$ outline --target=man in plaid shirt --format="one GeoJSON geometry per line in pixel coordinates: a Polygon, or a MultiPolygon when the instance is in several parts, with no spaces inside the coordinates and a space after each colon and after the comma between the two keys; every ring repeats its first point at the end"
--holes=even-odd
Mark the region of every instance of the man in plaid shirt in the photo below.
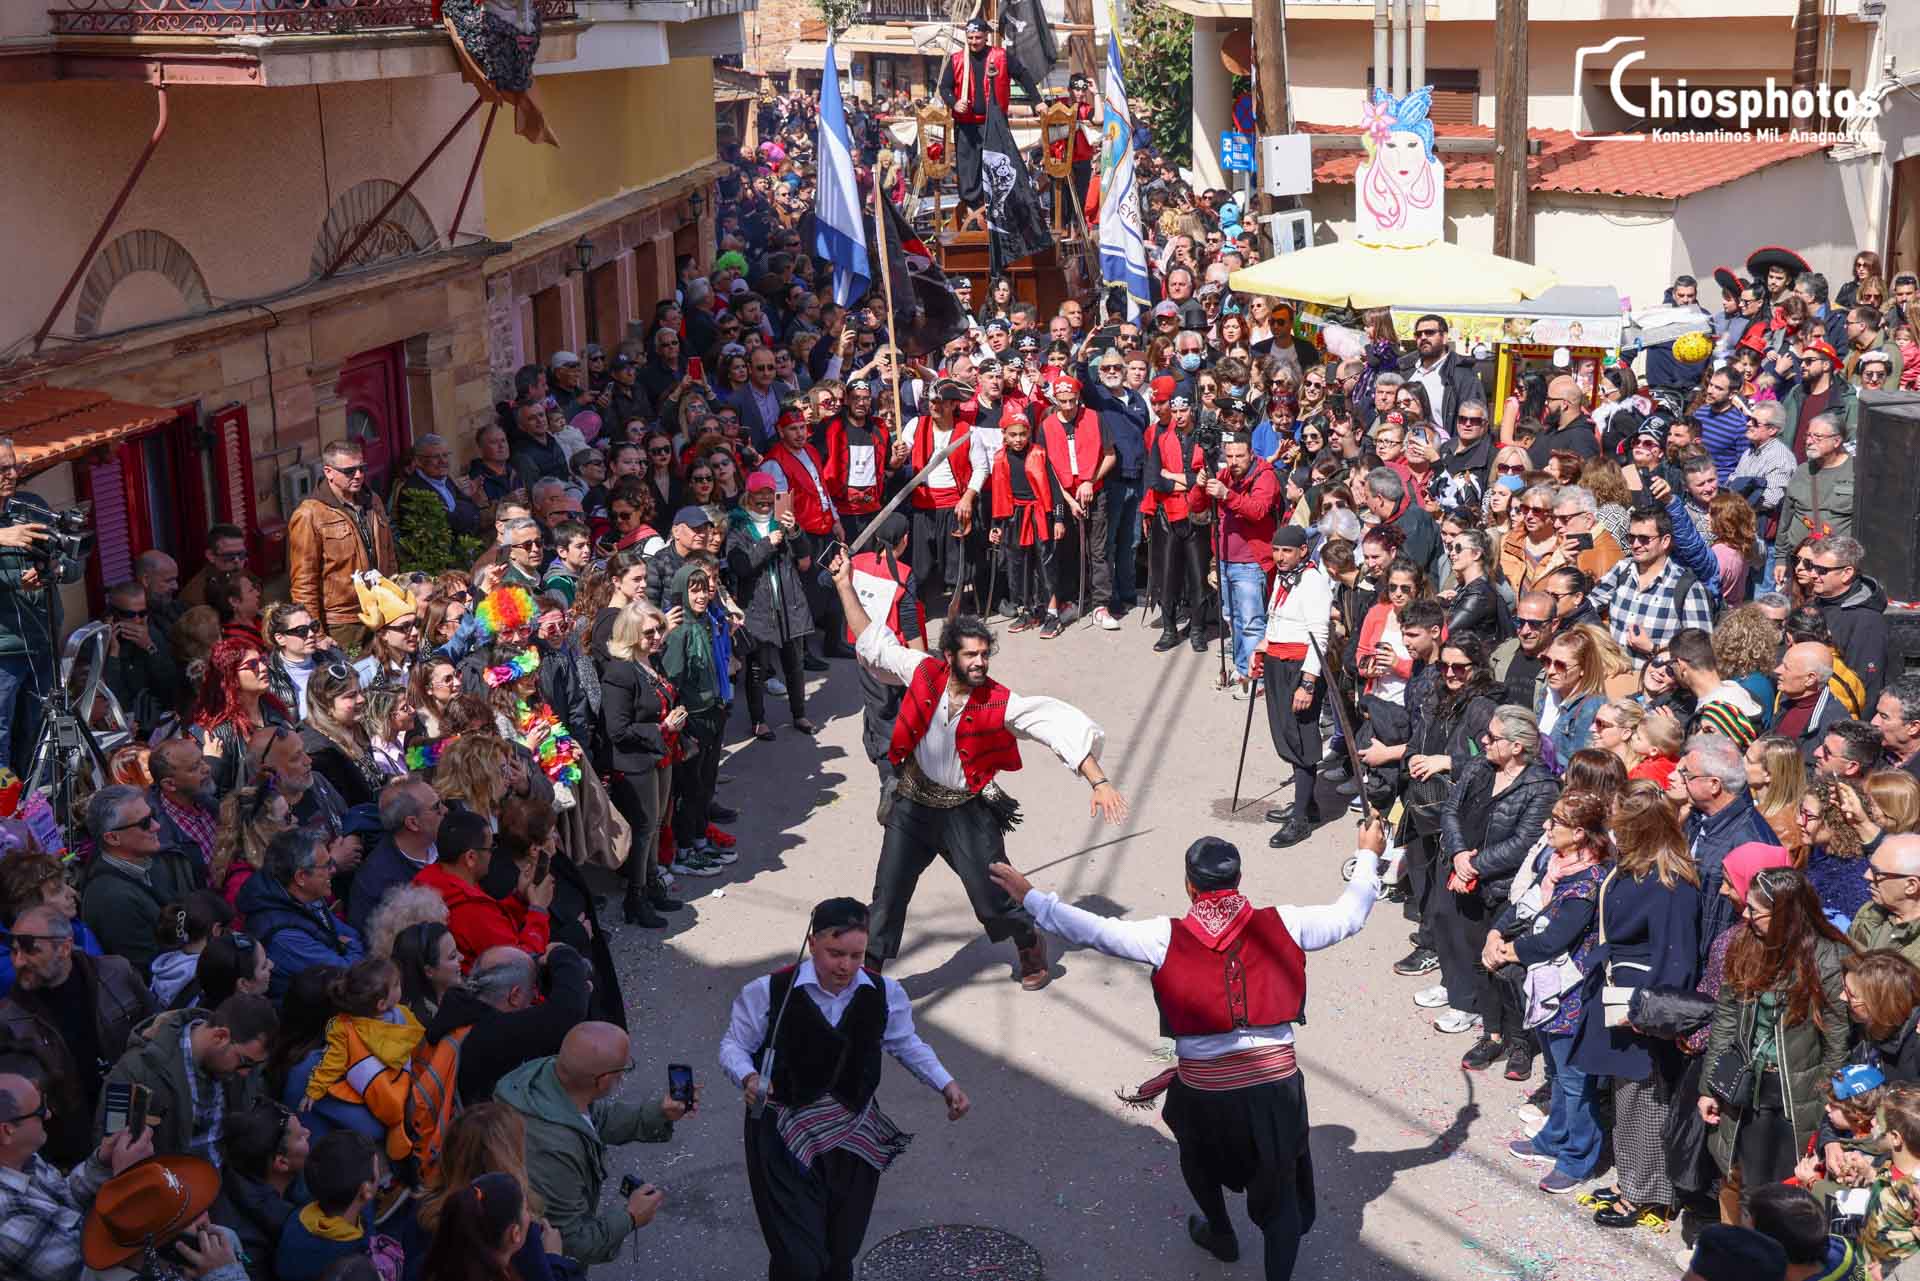
{"type": "Polygon", "coordinates": [[[1712,629],[1712,616],[1707,587],[1671,558],[1674,540],[1674,523],[1668,509],[1635,509],[1629,523],[1628,558],[1613,566],[1595,585],[1589,597],[1594,608],[1607,614],[1612,635],[1630,654],[1639,667],[1684,628],[1712,629]]]}
{"type": "Polygon", "coordinates": [[[125,1130],[107,1138],[81,1165],[65,1176],[38,1154],[47,1139],[46,1124],[49,1113],[44,1095],[29,1079],[18,1075],[0,1074],[0,1276],[38,1281],[69,1281],[82,1275],[81,1234],[83,1220],[104,1182],[153,1153],[151,1130],[143,1131],[136,1142],[128,1142],[131,1131],[125,1130]]]}

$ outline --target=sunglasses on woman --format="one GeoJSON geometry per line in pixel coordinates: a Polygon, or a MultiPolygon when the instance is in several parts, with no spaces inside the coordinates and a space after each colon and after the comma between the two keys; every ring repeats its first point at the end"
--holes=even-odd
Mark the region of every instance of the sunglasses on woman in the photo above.
{"type": "Polygon", "coordinates": [[[1527,469],[1526,464],[1499,464],[1496,469],[1499,475],[1513,475],[1517,476],[1524,475],[1527,469]]]}

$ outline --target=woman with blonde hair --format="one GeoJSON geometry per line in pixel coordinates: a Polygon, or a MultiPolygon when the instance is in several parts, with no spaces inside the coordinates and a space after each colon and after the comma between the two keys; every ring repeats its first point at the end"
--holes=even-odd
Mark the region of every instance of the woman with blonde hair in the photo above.
{"type": "Polygon", "coordinates": [[[445,802],[457,803],[488,820],[497,831],[500,804],[510,790],[518,790],[517,778],[524,774],[524,767],[507,741],[496,734],[478,732],[463,734],[446,745],[434,770],[432,782],[436,792],[445,802]]]}
{"type": "Polygon", "coordinates": [[[1771,729],[1778,688],[1773,673],[1778,660],[1781,633],[1778,626],[1755,604],[1746,604],[1725,612],[1712,631],[1712,647],[1716,668],[1723,679],[1733,681],[1749,693],[1762,710],[1756,725],[1763,734],[1771,729]]]}
{"type": "Polygon", "coordinates": [[[1608,992],[1631,988],[1692,990],[1698,978],[1700,902],[1699,875],[1673,808],[1655,783],[1636,779],[1614,804],[1612,830],[1617,851],[1614,866],[1601,886],[1597,914],[1603,944],[1592,953],[1582,992],[1582,1009],[1569,1064],[1582,1073],[1613,1078],[1615,1121],[1612,1133],[1618,1185],[1594,1194],[1595,1223],[1604,1227],[1664,1226],[1676,1202],[1676,1193],[1667,1169],[1664,1132],[1683,1061],[1674,1040],[1646,1035],[1609,1016],[1608,992]]]}
{"type": "Polygon", "coordinates": [[[273,837],[293,826],[288,804],[277,788],[277,776],[271,771],[262,771],[253,785],[228,792],[220,806],[215,848],[208,871],[208,886],[233,904],[246,881],[264,866],[265,852],[273,837]]]}
{"type": "Polygon", "coordinates": [[[301,730],[302,743],[311,758],[313,769],[328,780],[348,805],[375,803],[388,777],[375,760],[372,744],[360,721],[366,702],[359,675],[353,667],[337,660],[316,671],[308,683],[308,707],[301,730]]]}
{"type": "Polygon", "coordinates": [[[1876,770],[1866,777],[1865,787],[1870,815],[1887,834],[1903,834],[1920,830],[1920,781],[1904,769],[1876,770]]]}
{"type": "Polygon", "coordinates": [[[1594,623],[1581,623],[1568,630],[1581,632],[1583,638],[1598,654],[1602,676],[1603,692],[1610,698],[1626,698],[1638,692],[1639,678],[1631,657],[1606,628],[1594,623]]]}
{"type": "Polygon", "coordinates": [[[545,1203],[528,1181],[525,1125],[520,1113],[504,1103],[490,1101],[467,1107],[451,1122],[444,1134],[439,1165],[434,1178],[417,1203],[416,1218],[430,1236],[438,1236],[453,1194],[466,1190],[475,1180],[487,1175],[504,1175],[516,1181],[526,1199],[526,1212],[534,1221],[520,1250],[515,1256],[514,1277],[526,1277],[546,1271],[536,1262],[529,1271],[517,1262],[533,1250],[550,1257],[564,1253],[562,1239],[544,1219],[545,1203]]]}
{"type": "Polygon", "coordinates": [[[1545,744],[1543,756],[1557,774],[1576,750],[1586,746],[1592,723],[1606,699],[1604,685],[1606,677],[1605,652],[1590,628],[1578,625],[1555,638],[1544,653],[1541,668],[1544,687],[1539,695],[1536,710],[1545,744]]]}
{"type": "Polygon", "coordinates": [[[405,775],[408,771],[405,759],[406,746],[417,724],[417,714],[407,690],[392,686],[376,685],[368,693],[359,724],[369,740],[375,763],[388,780],[405,775]]]}
{"type": "Polygon", "coordinates": [[[1629,770],[1639,763],[1640,757],[1633,744],[1634,734],[1644,718],[1645,708],[1628,697],[1610,701],[1600,708],[1594,718],[1591,728],[1591,742],[1594,747],[1609,752],[1619,759],[1625,769],[1629,770]]]}
{"type": "Polygon", "coordinates": [[[623,871],[627,888],[622,910],[628,923],[661,929],[666,923],[658,912],[678,910],[683,904],[669,896],[660,879],[657,855],[661,826],[672,794],[674,748],[688,717],[673,688],[658,672],[654,659],[667,633],[665,616],[644,598],[618,611],[606,642],[607,658],[601,669],[604,709],[596,729],[593,746],[595,762],[608,779],[609,796],[632,830],[632,843],[623,871]]]}
{"type": "Polygon", "coordinates": [[[1777,735],[1763,735],[1750,744],[1744,755],[1750,795],[1756,808],[1772,829],[1781,846],[1792,852],[1795,866],[1804,866],[1810,843],[1799,822],[1798,810],[1807,790],[1807,778],[1805,764],[1797,745],[1792,739],[1777,735]]]}
{"type": "Polygon", "coordinates": [[[437,739],[448,733],[444,721],[448,705],[463,691],[456,664],[443,656],[436,655],[425,659],[415,667],[409,686],[409,701],[415,713],[414,739],[437,739]]]}

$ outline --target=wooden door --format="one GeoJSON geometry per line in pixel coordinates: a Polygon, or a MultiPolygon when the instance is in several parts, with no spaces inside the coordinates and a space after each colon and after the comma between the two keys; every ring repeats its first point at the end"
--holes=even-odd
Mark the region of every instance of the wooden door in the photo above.
{"type": "Polygon", "coordinates": [[[1894,167],[1894,174],[1887,250],[1885,261],[1889,276],[1904,271],[1920,271],[1920,155],[1900,160],[1894,167]]]}
{"type": "Polygon", "coordinates": [[[346,402],[346,436],[361,447],[367,468],[366,483],[369,490],[385,497],[394,466],[410,442],[405,386],[403,345],[397,343],[358,354],[344,364],[335,390],[346,402]]]}

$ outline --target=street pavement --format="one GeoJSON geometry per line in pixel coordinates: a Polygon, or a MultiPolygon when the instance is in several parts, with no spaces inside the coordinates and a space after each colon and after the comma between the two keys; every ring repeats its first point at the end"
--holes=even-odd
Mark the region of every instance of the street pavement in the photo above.
{"type": "MultiPolygon", "coordinates": [[[[1053,983],[1031,994],[1014,982],[1012,946],[985,940],[952,873],[937,862],[919,882],[901,956],[888,970],[913,996],[916,1026],[971,1096],[972,1115],[949,1124],[940,1100],[889,1059],[879,1099],[916,1142],[883,1178],[867,1246],[911,1227],[988,1224],[1037,1247],[1049,1279],[1258,1277],[1259,1237],[1232,1195],[1243,1260],[1221,1265],[1185,1237],[1190,1209],[1172,1139],[1155,1112],[1126,1108],[1114,1096],[1167,1066],[1145,968],[1077,950],[1056,956],[1053,983]]],[[[1533,1188],[1541,1171],[1506,1155],[1528,1085],[1459,1068],[1472,1037],[1440,1035],[1410,996],[1432,979],[1396,978],[1388,967],[1409,948],[1402,908],[1380,903],[1362,934],[1308,959],[1308,1015],[1297,1042],[1311,1113],[1319,1217],[1302,1244],[1297,1278],[1618,1281],[1677,1277],[1679,1237],[1598,1229],[1577,1205],[1533,1188]]],[[[722,799],[740,809],[738,861],[722,878],[679,882],[690,904],[662,934],[618,926],[614,940],[638,1061],[621,1097],[659,1096],[670,1061],[694,1064],[704,1101],[668,1144],[616,1149],[608,1192],[627,1171],[664,1188],[664,1209],[601,1278],[747,1279],[766,1275],[741,1154],[741,1099],[717,1069],[717,1049],[733,996],[744,982],[794,960],[812,904],[831,895],[869,896],[879,844],[876,777],[860,746],[859,700],[851,662],[810,683],[809,715],[824,728],[813,740],[775,720],[776,741],[753,743],[735,715],[722,799]]],[[[1213,832],[1239,844],[1255,904],[1333,902],[1352,846],[1353,818],[1343,815],[1291,850],[1269,850],[1263,811],[1286,794],[1259,708],[1238,813],[1229,806],[1247,704],[1211,690],[1218,652],[1156,654],[1136,614],[1116,634],[1081,625],[1056,641],[1005,635],[992,674],[1019,693],[1056,695],[1086,709],[1107,731],[1102,760],[1133,808],[1119,828],[1089,819],[1087,786],[1036,744],[1023,745],[1024,770],[1001,778],[1026,815],[1009,840],[1010,858],[1040,886],[1096,913],[1138,916],[1184,912],[1181,854],[1195,837],[1213,832]]]]}

